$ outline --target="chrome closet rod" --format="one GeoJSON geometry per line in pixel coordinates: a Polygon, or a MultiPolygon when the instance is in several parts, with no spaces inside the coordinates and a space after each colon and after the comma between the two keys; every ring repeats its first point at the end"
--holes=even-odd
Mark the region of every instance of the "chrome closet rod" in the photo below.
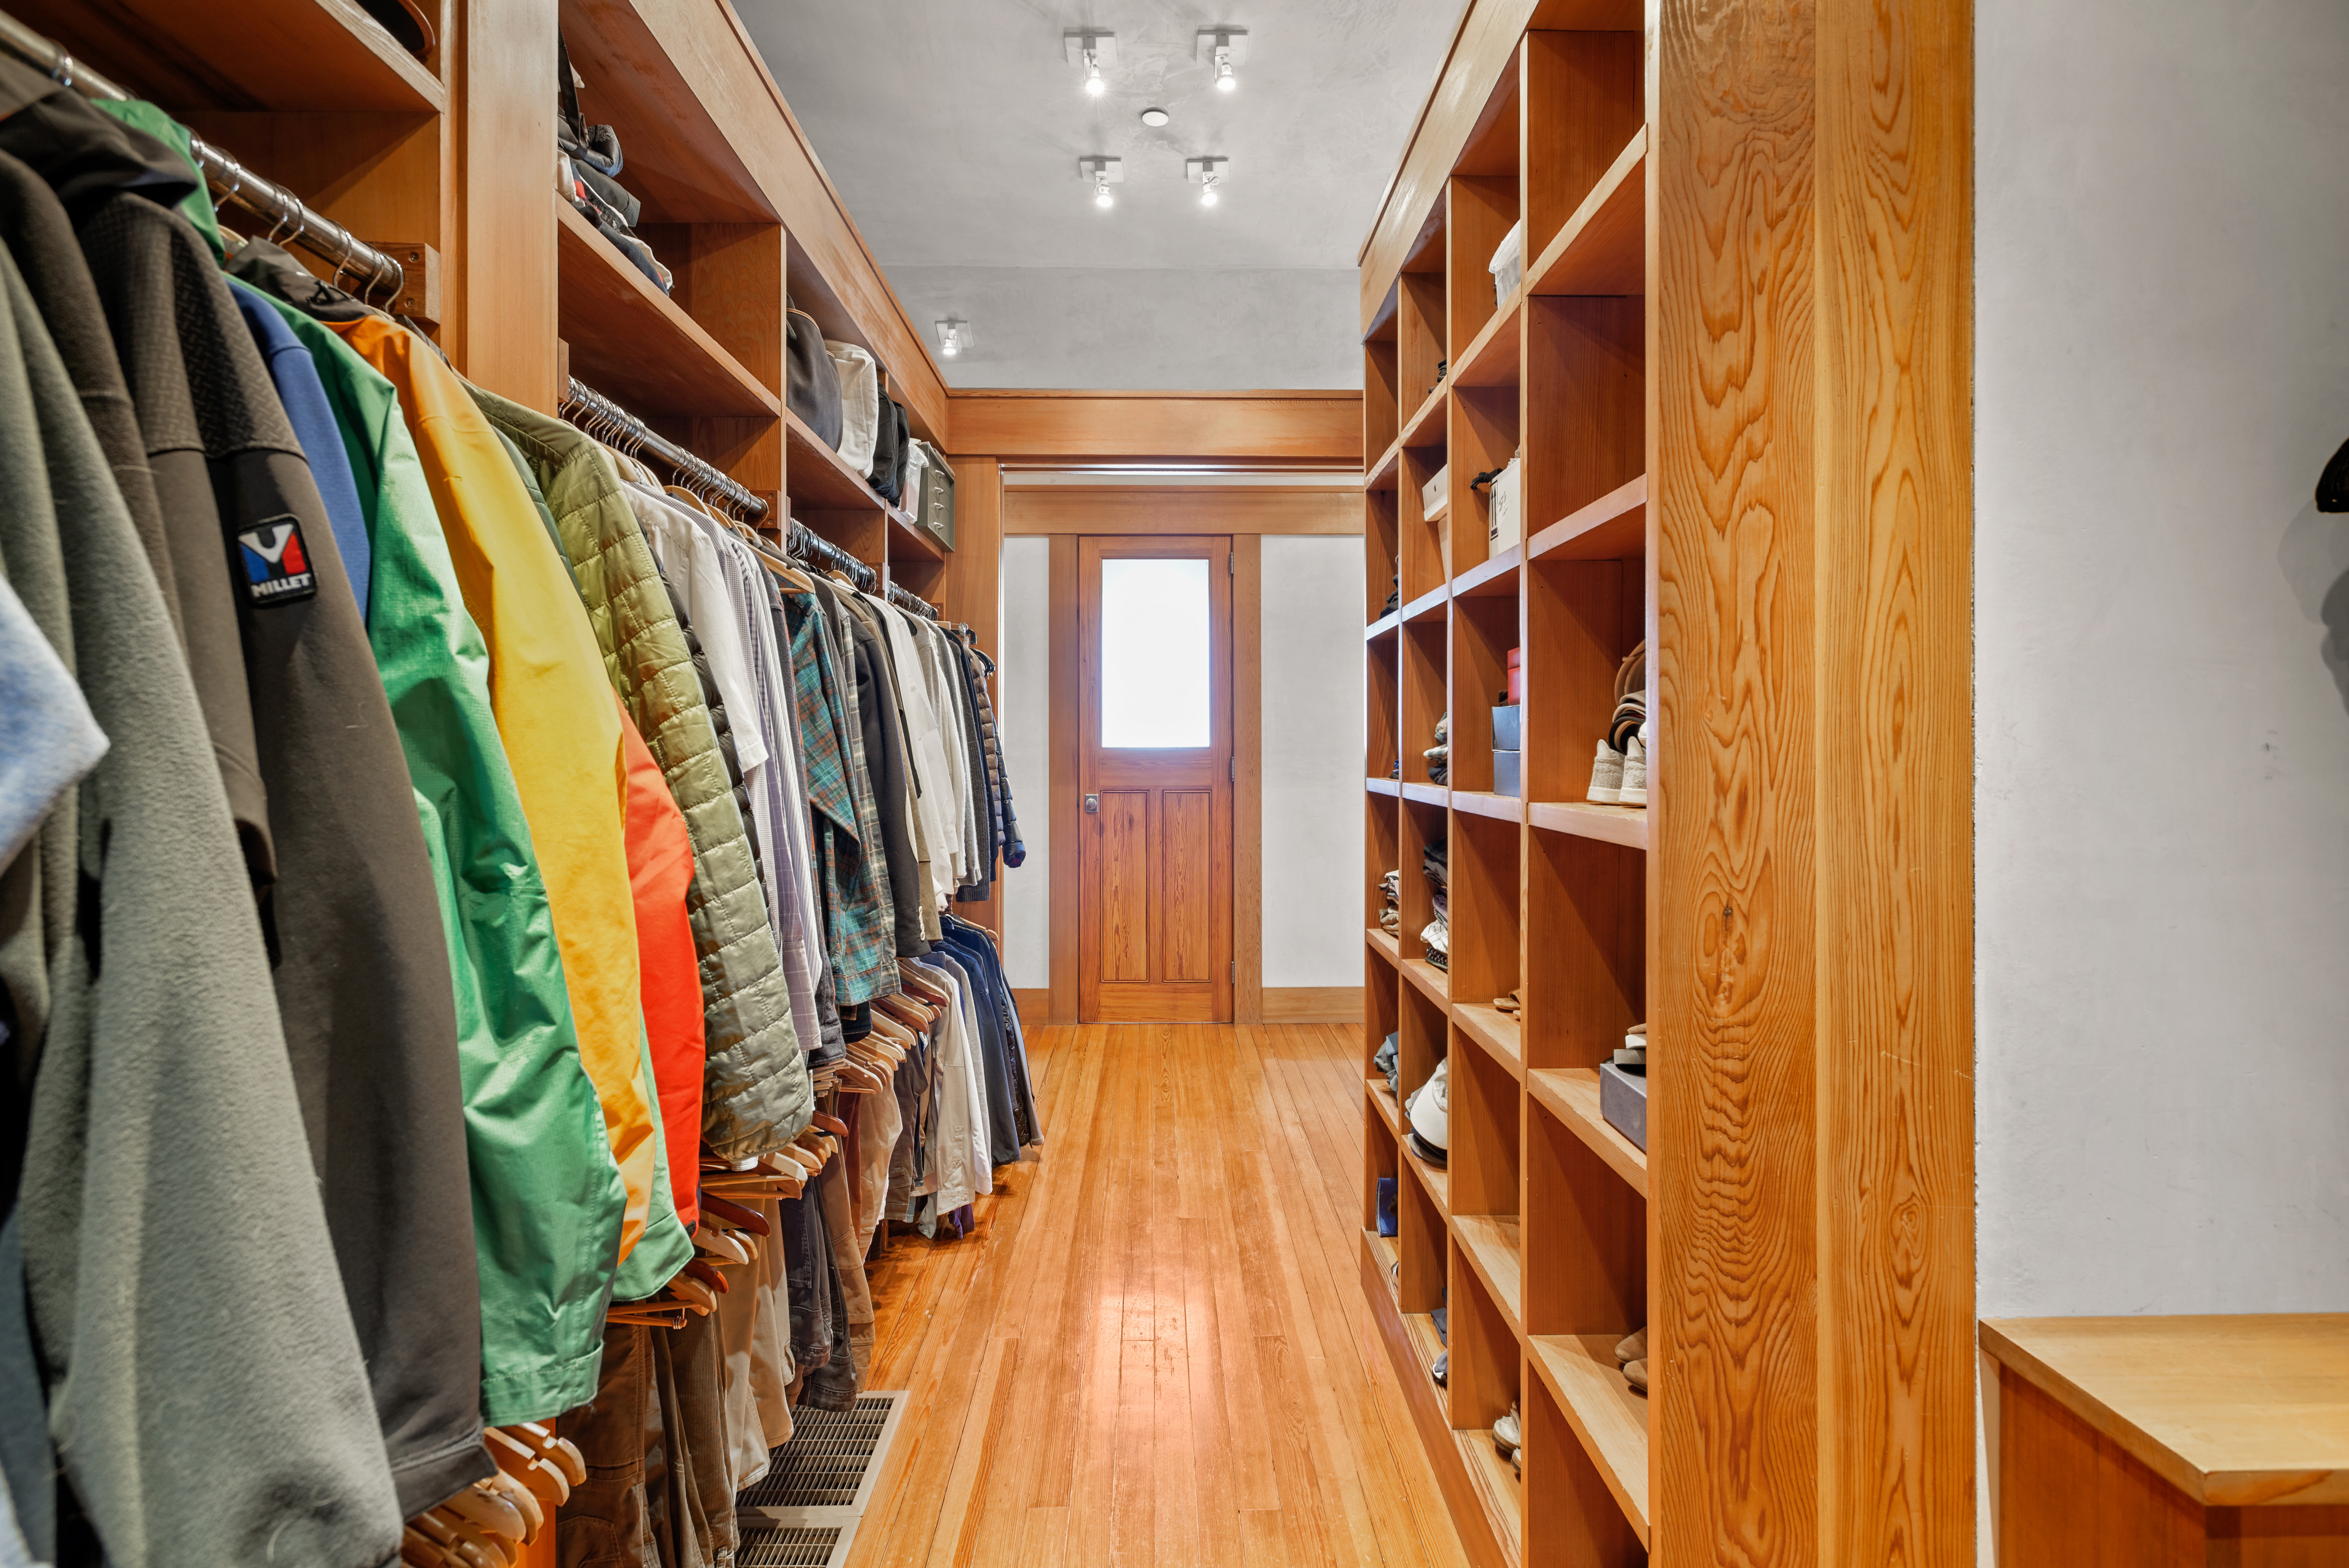
{"type": "Polygon", "coordinates": [[[573,377],[569,381],[564,407],[585,410],[593,419],[616,429],[633,451],[657,456],[687,480],[686,488],[707,493],[756,520],[764,516],[769,508],[762,499],[698,456],[659,435],[642,419],[573,377]]]}
{"type": "Polygon", "coordinates": [[[794,518],[791,522],[786,549],[789,553],[802,557],[812,556],[840,570],[856,583],[862,591],[871,593],[878,585],[878,578],[873,568],[819,535],[794,518]]]}
{"type": "Polygon", "coordinates": [[[891,602],[904,608],[923,615],[936,622],[943,620],[941,612],[924,599],[893,583],[888,589],[888,595],[891,602]]]}
{"type": "MultiPolygon", "coordinates": [[[[359,274],[361,297],[381,292],[388,300],[396,299],[406,283],[401,264],[306,206],[290,191],[259,176],[201,138],[192,138],[191,152],[212,190],[220,197],[233,201],[271,222],[271,239],[289,226],[293,232],[286,242],[301,245],[335,265],[337,284],[346,272],[359,274]]],[[[0,46],[69,88],[93,99],[128,100],[135,96],[75,59],[58,45],[0,10],[0,46]]]]}

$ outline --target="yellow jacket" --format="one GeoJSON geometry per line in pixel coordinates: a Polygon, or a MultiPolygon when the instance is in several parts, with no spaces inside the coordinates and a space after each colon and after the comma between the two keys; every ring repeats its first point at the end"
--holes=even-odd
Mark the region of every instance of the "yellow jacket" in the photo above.
{"type": "Polygon", "coordinates": [[[627,1193],[619,1256],[626,1258],[645,1233],[653,1202],[657,1143],[641,1054],[637,944],[625,833],[626,773],[619,717],[605,679],[602,655],[576,589],[506,450],[455,373],[403,327],[372,318],[327,324],[395,386],[440,515],[463,599],[489,649],[491,705],[514,777],[545,884],[585,1068],[599,1096],[608,1139],[627,1193]]]}

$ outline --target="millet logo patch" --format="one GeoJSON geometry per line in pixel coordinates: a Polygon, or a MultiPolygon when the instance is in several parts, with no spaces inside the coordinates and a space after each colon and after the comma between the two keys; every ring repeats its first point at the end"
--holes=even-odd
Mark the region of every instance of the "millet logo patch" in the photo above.
{"type": "Polygon", "coordinates": [[[314,596],[317,581],[308,561],[298,522],[290,513],[267,520],[237,534],[251,600],[256,606],[288,603],[314,596]]]}

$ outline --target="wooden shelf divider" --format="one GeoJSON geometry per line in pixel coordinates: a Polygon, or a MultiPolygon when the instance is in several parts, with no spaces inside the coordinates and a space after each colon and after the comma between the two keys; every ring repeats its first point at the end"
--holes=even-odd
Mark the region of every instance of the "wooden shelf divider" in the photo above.
{"type": "Polygon", "coordinates": [[[1601,1109],[1599,1076],[1596,1068],[1541,1068],[1526,1074],[1526,1084],[1533,1099],[1578,1136],[1643,1199],[1649,1194],[1647,1153],[1607,1122],[1601,1109]]]}
{"type": "Polygon", "coordinates": [[[1528,1359],[1556,1398],[1571,1427],[1644,1546],[1649,1546],[1649,1398],[1632,1389],[1612,1356],[1618,1335],[1570,1336],[1532,1336],[1527,1341],[1528,1359]]]}

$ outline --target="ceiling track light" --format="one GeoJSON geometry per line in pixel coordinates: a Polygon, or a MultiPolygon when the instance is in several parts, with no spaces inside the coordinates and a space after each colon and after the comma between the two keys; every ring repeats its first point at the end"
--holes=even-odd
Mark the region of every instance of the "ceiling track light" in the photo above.
{"type": "Polygon", "coordinates": [[[1083,88],[1088,96],[1099,98],[1106,92],[1108,87],[1101,67],[1105,64],[1113,64],[1117,56],[1114,33],[1073,29],[1064,33],[1064,57],[1071,65],[1081,67],[1084,73],[1083,88]]]}
{"type": "Polygon", "coordinates": [[[1248,36],[1246,29],[1228,27],[1211,27],[1199,30],[1195,38],[1195,58],[1211,64],[1217,90],[1231,92],[1237,87],[1236,67],[1247,59],[1248,36]]]}
{"type": "Polygon", "coordinates": [[[1115,206],[1114,198],[1109,188],[1112,184],[1123,182],[1122,158],[1092,154],[1077,160],[1080,177],[1091,182],[1094,190],[1093,204],[1098,208],[1106,209],[1115,206]]]}
{"type": "Polygon", "coordinates": [[[951,316],[937,320],[935,324],[943,356],[955,358],[973,346],[968,323],[958,317],[951,316]]]}
{"type": "Polygon", "coordinates": [[[1227,174],[1229,159],[1221,155],[1187,159],[1185,167],[1185,180],[1201,185],[1200,205],[1212,208],[1219,204],[1219,186],[1227,174]]]}

